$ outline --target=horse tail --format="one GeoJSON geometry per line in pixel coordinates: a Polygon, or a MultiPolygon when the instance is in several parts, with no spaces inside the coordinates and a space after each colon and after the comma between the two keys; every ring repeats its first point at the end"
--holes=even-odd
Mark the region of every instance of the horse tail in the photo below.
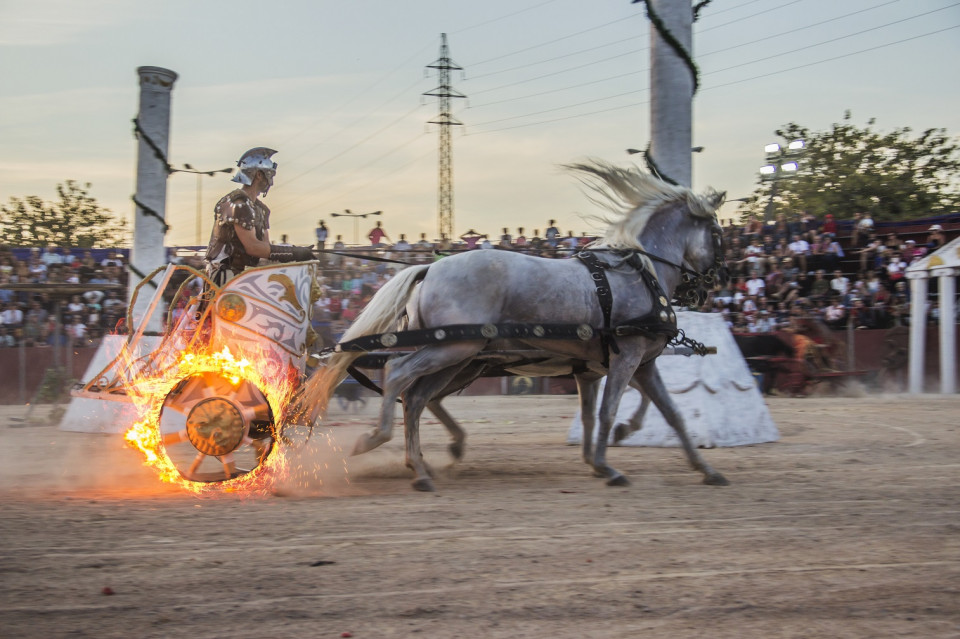
{"type": "MultiPolygon", "coordinates": [[[[341,343],[360,337],[384,332],[394,327],[403,315],[407,302],[412,295],[416,285],[425,277],[429,264],[406,268],[393,277],[378,291],[341,338],[341,343]]],[[[325,409],[334,390],[346,377],[349,367],[363,352],[344,351],[335,353],[303,383],[292,400],[287,420],[311,425],[325,409]]]]}

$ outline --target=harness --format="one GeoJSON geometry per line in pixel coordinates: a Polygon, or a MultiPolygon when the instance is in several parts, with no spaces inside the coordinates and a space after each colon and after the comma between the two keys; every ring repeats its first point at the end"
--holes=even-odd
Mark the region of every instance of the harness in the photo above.
{"type": "Polygon", "coordinates": [[[641,254],[680,269],[687,278],[688,286],[703,279],[712,281],[714,269],[703,274],[636,249],[624,251],[611,251],[621,258],[617,264],[609,264],[598,259],[596,250],[581,251],[574,256],[590,271],[603,317],[603,326],[598,329],[586,324],[539,323],[535,324],[510,323],[460,324],[423,329],[388,332],[363,336],[321,350],[319,356],[335,352],[368,352],[383,348],[397,348],[421,346],[451,341],[506,339],[543,339],[588,341],[599,336],[603,353],[603,366],[609,366],[609,352],[620,353],[615,337],[642,335],[650,338],[665,337],[664,347],[668,344],[689,347],[693,353],[704,355],[708,350],[703,344],[687,337],[676,325],[676,315],[658,280],[640,258],[641,254]],[[652,309],[644,315],[613,326],[611,321],[613,298],[606,271],[625,264],[637,271],[651,292],[652,309]]]}

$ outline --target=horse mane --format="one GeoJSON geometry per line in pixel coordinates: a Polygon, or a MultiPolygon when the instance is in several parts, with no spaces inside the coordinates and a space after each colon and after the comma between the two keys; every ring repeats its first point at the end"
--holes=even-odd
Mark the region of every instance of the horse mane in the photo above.
{"type": "Polygon", "coordinates": [[[607,224],[607,229],[602,237],[590,246],[623,249],[644,249],[638,239],[651,217],[662,205],[675,202],[684,203],[692,215],[704,218],[713,218],[726,195],[710,189],[702,195],[697,195],[686,187],[670,184],[635,166],[628,168],[618,167],[601,160],[593,159],[587,162],[563,165],[564,169],[572,172],[588,191],[587,196],[592,202],[608,211],[608,215],[588,215],[583,217],[607,224]]]}

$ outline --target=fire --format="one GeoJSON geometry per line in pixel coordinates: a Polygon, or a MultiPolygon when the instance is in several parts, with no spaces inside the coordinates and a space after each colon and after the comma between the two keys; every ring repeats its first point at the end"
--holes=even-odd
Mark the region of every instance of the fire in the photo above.
{"type": "MultiPolygon", "coordinates": [[[[225,491],[229,492],[264,493],[271,482],[286,474],[289,468],[282,446],[275,444],[266,459],[252,471],[232,479],[219,482],[197,482],[185,478],[168,455],[164,446],[160,429],[160,419],[165,397],[183,380],[199,374],[216,373],[238,387],[243,381],[251,383],[264,394],[275,418],[281,416],[295,387],[297,376],[268,365],[255,366],[245,358],[236,358],[225,346],[220,352],[210,352],[199,350],[180,353],[171,366],[155,366],[152,371],[127,381],[126,388],[137,409],[139,419],[126,431],[125,438],[129,445],[141,451],[145,465],[153,468],[162,480],[197,494],[225,491]],[[266,378],[271,372],[273,379],[266,378]]],[[[127,370],[138,370],[135,365],[127,370]]],[[[264,359],[270,358],[265,352],[264,359]]]]}

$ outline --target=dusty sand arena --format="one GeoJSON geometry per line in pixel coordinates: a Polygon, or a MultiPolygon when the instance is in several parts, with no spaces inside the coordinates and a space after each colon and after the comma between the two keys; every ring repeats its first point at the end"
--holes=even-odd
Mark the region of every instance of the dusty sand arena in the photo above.
{"type": "MultiPolygon", "coordinates": [[[[612,448],[610,462],[633,480],[628,488],[608,488],[579,461],[579,449],[564,445],[575,397],[452,397],[447,404],[469,431],[466,460],[448,469],[445,435],[433,420],[423,429],[426,455],[440,471],[435,495],[412,492],[399,437],[381,449],[344,463],[340,455],[313,447],[311,461],[327,464],[323,485],[282,486],[273,497],[243,498],[233,495],[198,499],[159,484],[117,437],[66,433],[50,426],[23,426],[11,421],[23,408],[0,411],[0,578],[0,634],[4,637],[591,637],[960,637],[960,430],[960,397],[771,399],[769,403],[783,439],[778,443],[703,452],[732,483],[730,487],[704,487],[675,449],[612,448]]],[[[374,406],[334,417],[336,439],[346,446],[368,425],[374,406]]]]}

